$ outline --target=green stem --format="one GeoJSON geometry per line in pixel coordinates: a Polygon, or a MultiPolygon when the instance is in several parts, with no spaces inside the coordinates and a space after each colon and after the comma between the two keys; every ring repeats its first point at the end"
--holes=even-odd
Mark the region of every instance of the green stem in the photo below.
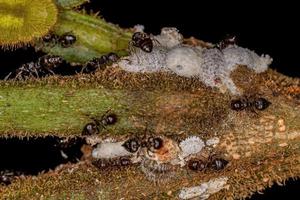
{"type": "Polygon", "coordinates": [[[77,40],[74,45],[68,48],[64,48],[59,44],[54,45],[41,42],[41,41],[36,44],[36,49],[40,49],[45,52],[50,54],[62,56],[64,58],[69,62],[76,62],[83,63],[96,57],[99,57],[110,52],[114,52],[120,55],[125,55],[128,47],[128,43],[131,39],[132,31],[121,28],[113,24],[108,23],[104,19],[100,19],[99,17],[92,16],[70,10],[61,10],[59,15],[58,22],[53,31],[56,34],[61,35],[65,33],[70,33],[76,36],[77,40]]]}

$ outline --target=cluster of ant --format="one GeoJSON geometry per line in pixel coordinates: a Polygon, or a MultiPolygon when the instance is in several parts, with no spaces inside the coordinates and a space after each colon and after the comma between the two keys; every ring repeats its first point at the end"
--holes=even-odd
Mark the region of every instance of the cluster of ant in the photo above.
{"type": "MultiPolygon", "coordinates": [[[[9,73],[4,79],[5,80],[11,79],[18,80],[25,80],[29,78],[39,78],[51,75],[61,74],[61,72],[70,71],[69,74],[74,74],[78,72],[85,73],[91,73],[106,66],[118,61],[119,57],[116,53],[108,53],[107,55],[103,55],[99,57],[94,58],[82,65],[73,63],[72,66],[65,61],[62,57],[53,55],[46,55],[41,57],[36,61],[31,62],[23,64],[18,68],[14,71],[9,73]]],[[[68,48],[72,46],[77,41],[76,36],[70,33],[66,33],[62,35],[48,34],[42,38],[43,44],[50,46],[59,45],[63,48],[68,48]]]]}
{"type": "MultiPolygon", "coordinates": [[[[159,44],[159,40],[158,42],[152,35],[142,32],[135,32],[133,35],[131,40],[129,44],[129,47],[131,51],[134,51],[133,47],[135,47],[140,49],[144,51],[144,52],[151,53],[153,49],[154,43],[155,42],[159,44]]],[[[214,46],[221,50],[222,50],[231,45],[236,45],[237,43],[237,37],[233,35],[226,35],[219,43],[214,46]]]]}
{"type": "Polygon", "coordinates": [[[97,58],[95,58],[87,62],[83,67],[81,71],[83,73],[91,73],[97,70],[97,69],[101,69],[113,63],[117,62],[120,58],[118,55],[112,52],[105,55],[103,55],[97,58]]]}
{"type": "Polygon", "coordinates": [[[10,79],[19,80],[25,80],[30,77],[40,78],[49,75],[54,75],[56,70],[61,67],[64,66],[65,62],[60,56],[46,55],[41,57],[35,62],[31,62],[23,64],[13,72],[11,72],[3,79],[6,80],[10,79]]]}
{"type": "Polygon", "coordinates": [[[148,153],[148,151],[149,151],[153,152],[158,149],[162,147],[163,143],[162,139],[158,137],[150,137],[146,140],[143,140],[143,141],[136,137],[137,138],[131,138],[121,143],[113,143],[111,144],[116,146],[114,146],[110,147],[115,150],[120,147],[125,149],[125,154],[123,151],[123,156],[118,156],[110,158],[105,158],[97,159],[93,161],[93,165],[100,169],[105,169],[117,167],[123,167],[128,166],[134,164],[133,159],[132,161],[133,156],[131,155],[137,155],[139,158],[139,153],[141,149],[142,148],[146,148],[148,153]]]}

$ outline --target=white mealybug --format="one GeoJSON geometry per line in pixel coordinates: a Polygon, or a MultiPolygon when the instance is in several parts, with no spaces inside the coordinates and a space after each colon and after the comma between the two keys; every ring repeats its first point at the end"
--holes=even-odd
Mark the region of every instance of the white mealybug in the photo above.
{"type": "Polygon", "coordinates": [[[161,29],[161,34],[156,36],[154,36],[154,39],[158,41],[159,45],[169,48],[172,48],[181,44],[183,40],[183,38],[182,34],[180,34],[177,28],[173,27],[165,27],[161,29]]]}
{"type": "Polygon", "coordinates": [[[120,67],[127,71],[132,72],[155,72],[160,71],[164,68],[166,64],[166,60],[167,50],[165,47],[159,46],[154,46],[151,53],[145,52],[139,49],[136,49],[134,53],[124,59],[121,59],[118,64],[120,67]]]}
{"type": "Polygon", "coordinates": [[[136,32],[144,32],[145,28],[145,26],[140,24],[135,25],[133,28],[135,33],[136,32]]]}
{"type": "Polygon", "coordinates": [[[181,152],[180,156],[183,158],[185,158],[193,154],[196,154],[200,152],[205,146],[203,140],[196,136],[192,136],[187,138],[181,142],[180,142],[179,146],[181,150],[181,152]]]}
{"type": "Polygon", "coordinates": [[[215,147],[220,141],[221,140],[217,137],[212,137],[214,138],[211,138],[206,141],[206,145],[209,146],[215,147]]]}
{"type": "Polygon", "coordinates": [[[222,50],[226,63],[226,68],[231,71],[235,69],[238,65],[244,65],[251,69],[253,69],[256,73],[260,73],[266,71],[268,67],[272,62],[272,58],[268,55],[264,55],[260,56],[255,53],[255,52],[250,50],[246,48],[243,48],[236,45],[231,45],[222,50]]]}
{"type": "Polygon", "coordinates": [[[234,71],[238,65],[244,65],[258,73],[265,72],[272,61],[272,58],[268,55],[259,56],[253,51],[232,44],[223,49],[213,48],[203,48],[199,46],[195,47],[182,44],[183,38],[176,28],[163,28],[160,35],[152,37],[156,42],[151,52],[145,52],[140,49],[138,49],[126,58],[121,60],[118,64],[120,67],[127,71],[134,72],[148,72],[171,71],[180,76],[189,77],[187,78],[195,77],[199,78],[206,86],[218,88],[223,91],[227,89],[233,94],[238,95],[241,93],[233,81],[230,76],[232,71],[234,71]]]}
{"type": "Polygon", "coordinates": [[[201,56],[203,60],[200,66],[201,74],[200,72],[199,76],[202,82],[204,82],[207,86],[214,87],[218,87],[220,81],[219,80],[222,76],[224,74],[223,70],[225,63],[223,55],[221,51],[215,48],[211,48],[213,49],[204,49],[202,54],[201,56]]]}
{"type": "Polygon", "coordinates": [[[146,176],[148,180],[155,182],[163,182],[167,181],[173,177],[174,177],[175,173],[175,167],[172,165],[168,163],[158,163],[157,161],[145,158],[142,161],[140,166],[142,171],[146,176]]]}
{"type": "Polygon", "coordinates": [[[228,179],[227,177],[218,177],[220,178],[215,178],[203,183],[198,186],[192,187],[183,188],[180,192],[179,195],[179,199],[185,200],[188,199],[193,199],[195,198],[203,200],[207,199],[213,194],[220,191],[221,190],[226,187],[228,179]]]}
{"type": "Polygon", "coordinates": [[[177,46],[169,51],[166,58],[166,67],[175,73],[180,76],[189,77],[193,77],[198,75],[202,72],[200,67],[203,61],[202,59],[201,52],[201,48],[196,48],[185,46],[177,46]]]}
{"type": "Polygon", "coordinates": [[[92,153],[92,157],[96,159],[107,159],[120,157],[124,156],[128,156],[133,155],[125,149],[122,145],[125,142],[108,142],[106,143],[102,143],[98,144],[96,148],[93,149],[92,153]]]}

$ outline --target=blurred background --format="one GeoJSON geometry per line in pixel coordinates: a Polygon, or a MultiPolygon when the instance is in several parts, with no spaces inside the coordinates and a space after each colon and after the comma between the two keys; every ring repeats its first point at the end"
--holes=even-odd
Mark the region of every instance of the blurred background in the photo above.
{"type": "MultiPolygon", "coordinates": [[[[140,24],[145,26],[145,32],[155,34],[159,34],[162,27],[177,27],[185,37],[193,36],[202,40],[213,43],[217,43],[227,34],[237,35],[239,46],[246,47],[257,52],[259,54],[269,54],[274,60],[270,67],[291,77],[300,77],[300,63],[299,59],[300,33],[298,29],[300,16],[299,8],[295,3],[289,2],[285,3],[272,1],[273,3],[249,1],[234,1],[228,0],[221,3],[215,0],[207,1],[173,1],[169,0],[159,1],[154,0],[150,1],[127,1],[105,0],[90,0],[90,3],[83,5],[82,8],[96,12],[100,11],[100,15],[110,22],[117,24],[124,28],[132,27],[135,25],[140,24]]],[[[3,77],[3,75],[16,68],[23,63],[31,61],[41,55],[40,53],[35,53],[33,48],[18,49],[12,52],[0,50],[0,76],[3,77]]],[[[264,195],[255,194],[251,199],[272,199],[280,197],[286,199],[298,199],[300,195],[300,181],[288,181],[285,187],[276,186],[266,190],[264,195]]]]}

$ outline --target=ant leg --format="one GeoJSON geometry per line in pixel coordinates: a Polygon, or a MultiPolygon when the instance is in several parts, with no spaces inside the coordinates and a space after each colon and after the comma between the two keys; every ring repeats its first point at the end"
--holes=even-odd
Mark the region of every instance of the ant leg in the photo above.
{"type": "MultiPolygon", "coordinates": [[[[39,78],[39,74],[36,68],[36,66],[34,66],[33,71],[35,74],[37,78],[39,78]]],[[[30,76],[34,77],[32,73],[30,73],[30,76]]]]}
{"type": "Polygon", "coordinates": [[[97,118],[93,117],[89,117],[91,116],[88,117],[95,123],[97,127],[101,124],[97,118]]]}
{"type": "Polygon", "coordinates": [[[249,109],[251,112],[252,113],[254,113],[255,115],[259,115],[258,114],[255,110],[253,106],[250,106],[249,109]]]}
{"type": "MultiPolygon", "coordinates": [[[[135,56],[139,65],[140,62],[140,59],[138,55],[137,54],[137,48],[136,48],[132,45],[132,41],[131,43],[130,41],[129,48],[130,55],[135,55],[135,56]]],[[[130,63],[131,65],[131,60],[130,63]]]]}
{"type": "Polygon", "coordinates": [[[155,35],[150,34],[150,39],[154,42],[152,43],[158,45],[156,46],[160,45],[161,47],[161,43],[153,36],[155,35]]]}
{"type": "Polygon", "coordinates": [[[4,81],[7,81],[10,77],[12,74],[12,72],[9,73],[9,74],[5,76],[4,81]]]}
{"type": "Polygon", "coordinates": [[[20,81],[24,79],[22,76],[22,71],[21,71],[17,73],[14,79],[15,80],[20,80],[20,81]]]}
{"type": "Polygon", "coordinates": [[[52,69],[47,69],[48,73],[49,71],[51,75],[55,75],[54,71],[50,70],[52,69]]]}
{"type": "Polygon", "coordinates": [[[111,108],[109,108],[101,117],[101,122],[105,117],[111,110],[111,108]]]}

